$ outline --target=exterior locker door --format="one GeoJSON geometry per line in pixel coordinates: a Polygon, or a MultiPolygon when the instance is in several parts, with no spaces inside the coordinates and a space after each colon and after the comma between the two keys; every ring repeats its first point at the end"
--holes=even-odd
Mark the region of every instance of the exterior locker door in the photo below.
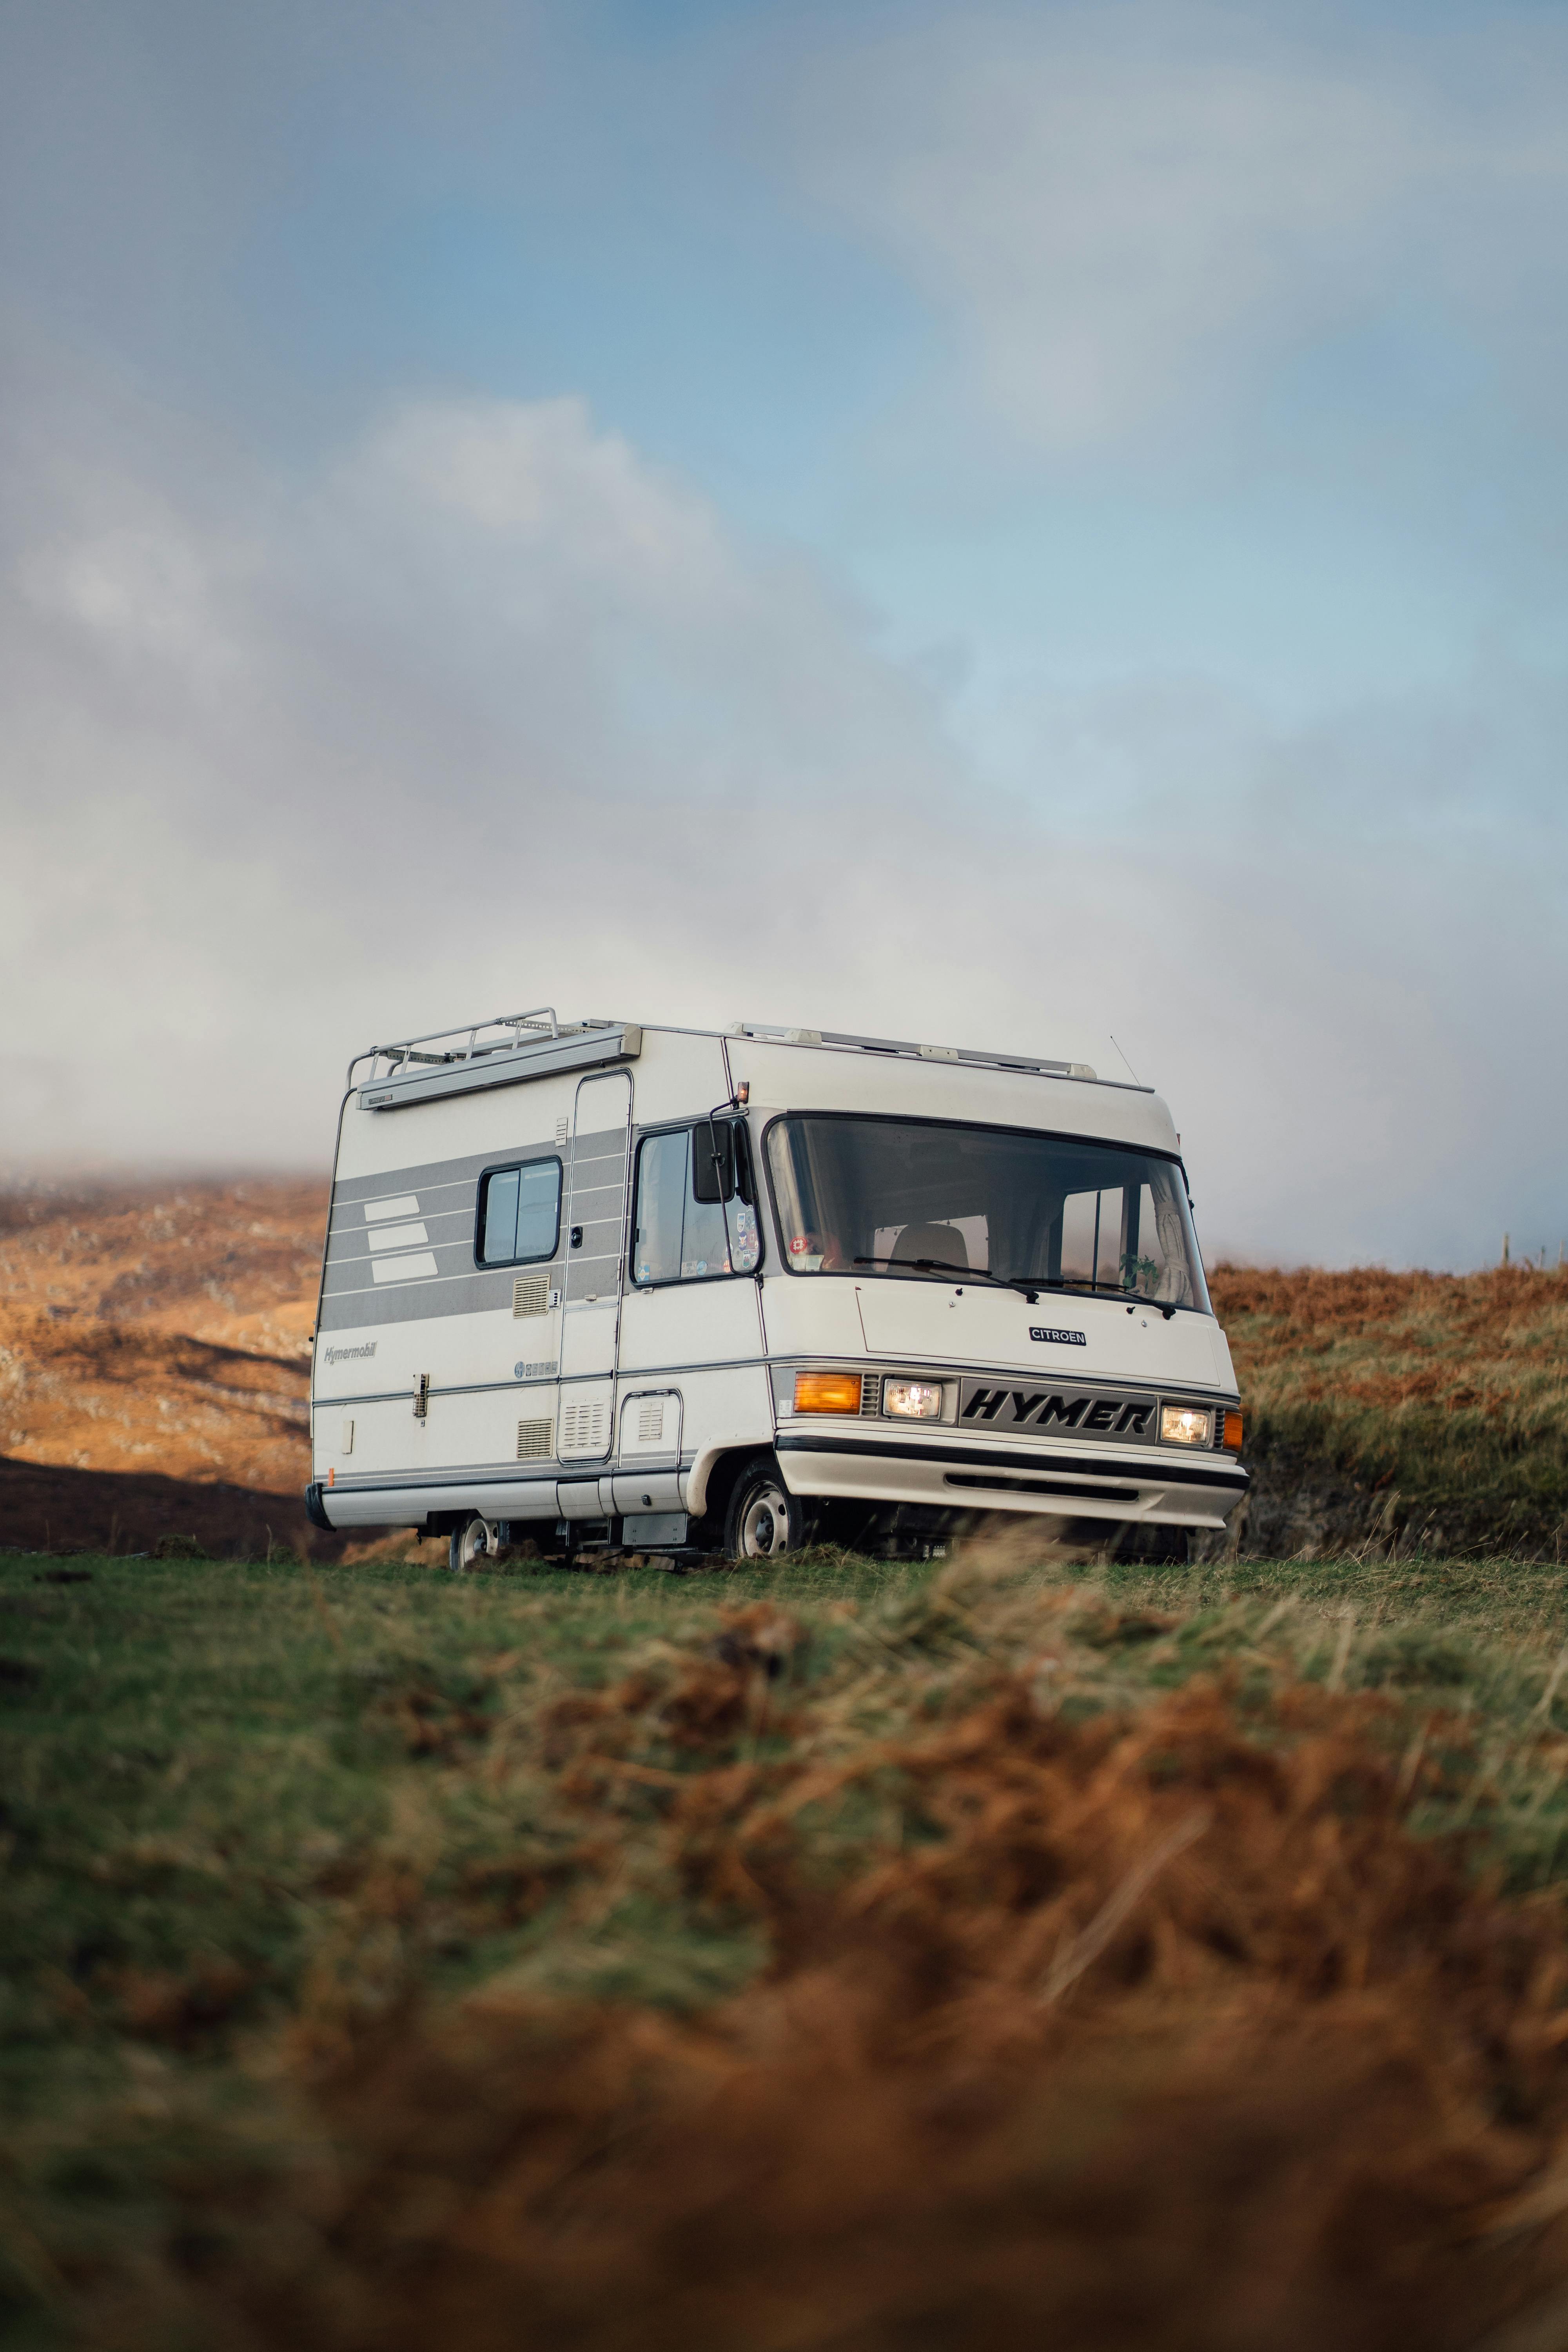
{"type": "Polygon", "coordinates": [[[625,1256],[632,1087],[630,1074],[619,1071],[580,1080],[575,1095],[569,1168],[568,1243],[562,1321],[558,1455],[562,1463],[595,1463],[608,1457],[614,1439],[614,1391],[625,1256]]]}

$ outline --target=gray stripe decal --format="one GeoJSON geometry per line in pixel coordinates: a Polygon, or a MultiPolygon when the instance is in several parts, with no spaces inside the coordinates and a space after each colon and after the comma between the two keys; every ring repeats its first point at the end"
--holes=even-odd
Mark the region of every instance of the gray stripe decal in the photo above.
{"type": "MultiPolygon", "coordinates": [[[[563,1187],[569,1183],[570,1150],[551,1139],[525,1139],[486,1151],[344,1181],[334,1187],[319,1330],[335,1331],[510,1307],[516,1268],[476,1268],[473,1262],[474,1218],[479,1180],[483,1171],[512,1160],[555,1158],[563,1160],[563,1187]],[[363,1203],[413,1193],[420,1204],[408,1222],[441,1220],[423,1255],[435,1255],[437,1276],[399,1282],[395,1273],[398,1252],[371,1253],[363,1203]],[[386,1269],[379,1282],[367,1278],[374,1257],[386,1269]],[[445,1195],[438,1204],[426,1197],[432,1193],[445,1195]]],[[[559,1287],[577,1287],[564,1273],[566,1237],[563,1231],[553,1258],[531,1262],[526,1271],[554,1273],[559,1287]]],[[[614,1133],[578,1139],[590,1147],[619,1140],[614,1133]]],[[[612,1150],[595,1155],[601,1164],[618,1156],[612,1150]]]]}
{"type": "Polygon", "coordinates": [[[563,1157],[563,1150],[552,1139],[503,1143],[489,1150],[388,1171],[371,1176],[342,1180],[334,1187],[333,1210],[405,1192],[462,1184],[476,1185],[479,1174],[487,1168],[533,1158],[563,1157]]]}
{"type": "Polygon", "coordinates": [[[355,1288],[324,1295],[318,1330],[324,1333],[511,1307],[513,1274],[508,1269],[476,1271],[471,1268],[466,1276],[398,1285],[390,1283],[375,1290],[355,1288]]]}
{"type": "MultiPolygon", "coordinates": [[[[334,1182],[318,1329],[332,1332],[510,1307],[515,1268],[476,1269],[473,1264],[474,1216],[479,1179],[484,1170],[516,1160],[555,1158],[563,1162],[562,1237],[552,1259],[530,1262],[526,1271],[550,1273],[569,1300],[619,1297],[630,1164],[643,1130],[618,1127],[558,1141],[556,1138],[522,1139],[485,1151],[339,1181],[334,1182]],[[435,1255],[437,1274],[402,1282],[388,1273],[374,1282],[363,1204],[412,1193],[419,1203],[406,1222],[443,1220],[421,1255],[435,1255]],[[573,1223],[584,1227],[584,1247],[571,1252],[565,1229],[573,1223]]],[[[384,1267],[395,1265],[398,1252],[374,1253],[384,1267]]]]}

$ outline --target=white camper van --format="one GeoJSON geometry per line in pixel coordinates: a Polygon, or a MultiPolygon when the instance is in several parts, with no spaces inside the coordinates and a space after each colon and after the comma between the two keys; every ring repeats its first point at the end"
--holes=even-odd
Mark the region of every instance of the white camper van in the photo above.
{"type": "Polygon", "coordinates": [[[544,1556],[606,1547],[773,1558],[816,1538],[889,1553],[925,1552],[979,1511],[1036,1512],[1099,1526],[1103,1540],[1184,1554],[1189,1531],[1218,1528],[1246,1491],[1237,1392],[1227,1346],[1208,1302],[1175,1129],[1154,1093],[1063,1061],[743,1024],[723,1034],[558,1018],[547,1009],[371,1051],[352,1062],[342,1106],[314,1352],[312,1520],[329,1530],[412,1525],[449,1538],[453,1567],[529,1538],[544,1556]]]}

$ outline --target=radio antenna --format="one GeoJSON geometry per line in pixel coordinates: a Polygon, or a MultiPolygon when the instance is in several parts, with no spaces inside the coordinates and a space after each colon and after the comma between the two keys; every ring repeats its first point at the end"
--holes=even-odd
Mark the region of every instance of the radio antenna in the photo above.
{"type": "Polygon", "coordinates": [[[1138,1078],[1128,1057],[1112,1034],[1110,1037],[1110,1041],[1128,1069],[1135,1085],[1141,1086],[1142,1082],[1138,1078]]]}

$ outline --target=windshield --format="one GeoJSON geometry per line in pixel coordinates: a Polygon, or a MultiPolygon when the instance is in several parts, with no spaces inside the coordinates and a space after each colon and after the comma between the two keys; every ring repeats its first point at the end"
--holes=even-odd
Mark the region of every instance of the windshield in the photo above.
{"type": "Polygon", "coordinates": [[[807,1115],[781,1118],[769,1129],[767,1150],[786,1265],[797,1275],[853,1273],[864,1278],[963,1279],[965,1275],[1137,1295],[1163,1306],[1209,1309],[1180,1165],[1164,1158],[1103,1142],[931,1122],[807,1115]]]}

